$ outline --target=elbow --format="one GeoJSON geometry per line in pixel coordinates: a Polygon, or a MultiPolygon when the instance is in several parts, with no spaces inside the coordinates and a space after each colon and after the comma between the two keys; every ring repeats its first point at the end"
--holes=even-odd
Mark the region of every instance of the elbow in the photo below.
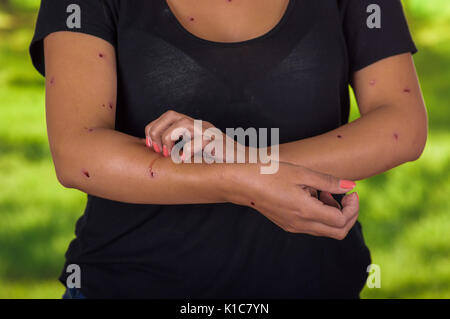
{"type": "Polygon", "coordinates": [[[56,170],[56,174],[58,182],[65,188],[74,188],[73,184],[70,181],[69,177],[63,174],[57,172],[56,170]]]}
{"type": "Polygon", "coordinates": [[[428,122],[426,116],[424,117],[414,123],[412,132],[410,142],[408,146],[408,153],[407,151],[408,157],[406,161],[411,162],[415,161],[419,159],[423,153],[426,145],[428,134],[428,122]]]}
{"type": "Polygon", "coordinates": [[[413,162],[418,160],[421,156],[422,155],[425,148],[426,142],[426,137],[424,142],[416,143],[418,144],[411,149],[407,162],[413,162]]]}
{"type": "Polygon", "coordinates": [[[68,167],[67,162],[67,157],[68,157],[64,151],[65,150],[58,150],[57,148],[53,148],[52,150],[51,148],[52,157],[56,175],[58,181],[63,187],[68,188],[73,188],[75,187],[71,176],[71,171],[68,167]]]}
{"type": "Polygon", "coordinates": [[[73,185],[72,180],[69,173],[68,172],[64,167],[60,161],[54,161],[54,164],[56,176],[58,181],[63,187],[68,188],[74,188],[74,183],[73,185]]]}

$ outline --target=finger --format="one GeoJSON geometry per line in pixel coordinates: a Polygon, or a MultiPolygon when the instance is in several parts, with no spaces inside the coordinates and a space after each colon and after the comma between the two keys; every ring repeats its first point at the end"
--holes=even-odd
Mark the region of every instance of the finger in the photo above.
{"type": "Polygon", "coordinates": [[[328,205],[324,203],[318,199],[310,196],[305,196],[303,200],[298,205],[298,213],[300,217],[313,221],[319,222],[328,226],[341,228],[345,226],[347,222],[350,218],[349,214],[353,211],[351,208],[348,208],[347,214],[344,215],[338,208],[328,205]]]}
{"type": "Polygon", "coordinates": [[[194,142],[194,148],[192,149],[194,153],[201,152],[204,148],[209,142],[209,138],[205,136],[204,132],[208,129],[215,127],[207,121],[201,121],[201,126],[195,125],[194,119],[187,116],[183,116],[182,118],[174,122],[162,133],[161,138],[163,146],[163,152],[166,157],[171,153],[176,140],[181,136],[185,136],[185,140],[190,140],[193,136],[194,142]],[[202,143],[197,143],[199,139],[202,143]]]}
{"type": "MultiPolygon", "coordinates": [[[[204,128],[202,136],[198,132],[194,132],[194,138],[187,141],[183,148],[183,154],[182,156],[185,162],[190,162],[195,155],[198,154],[212,162],[218,159],[224,157],[220,154],[216,154],[216,149],[217,143],[222,143],[220,139],[216,142],[214,135],[210,135],[204,134],[207,128],[214,128],[212,125],[208,124],[204,128]],[[206,153],[203,153],[206,147],[211,144],[211,147],[208,148],[206,153]],[[201,143],[198,143],[198,140],[201,140],[201,143]]],[[[223,154],[223,148],[222,151],[223,154]]]]}
{"type": "Polygon", "coordinates": [[[333,226],[319,221],[304,219],[298,222],[301,223],[300,227],[302,227],[306,233],[318,236],[324,236],[340,240],[344,239],[348,233],[355,223],[358,217],[359,205],[359,201],[358,194],[355,192],[345,196],[342,202],[344,206],[342,213],[342,217],[344,215],[346,222],[342,225],[333,226]]]}
{"type": "MultiPolygon", "coordinates": [[[[185,116],[175,111],[169,110],[162,115],[150,125],[146,126],[146,136],[150,137],[154,150],[158,153],[163,152],[163,144],[161,140],[161,136],[162,132],[174,122],[185,116]]],[[[167,150],[165,152],[167,155],[167,150]]]]}
{"type": "Polygon", "coordinates": [[[336,227],[332,227],[324,224],[312,221],[307,221],[303,223],[302,227],[305,229],[304,232],[315,236],[327,237],[339,240],[345,239],[348,233],[351,229],[355,223],[359,215],[355,215],[348,221],[344,227],[340,228],[336,227]]]}
{"type": "Polygon", "coordinates": [[[203,159],[203,155],[202,152],[204,147],[211,141],[207,141],[203,140],[202,144],[201,144],[194,142],[195,138],[202,138],[202,136],[195,136],[194,139],[189,140],[184,144],[182,154],[182,158],[183,162],[191,162],[195,160],[195,156],[201,156],[203,159]]]}
{"type": "Polygon", "coordinates": [[[189,140],[194,134],[194,123],[191,119],[184,117],[174,122],[163,131],[161,135],[161,140],[163,145],[163,149],[166,149],[168,154],[171,154],[174,145],[177,140],[181,137],[185,140],[189,140]]]}
{"type": "Polygon", "coordinates": [[[223,160],[224,146],[224,135],[221,130],[217,128],[209,122],[204,121],[203,130],[202,143],[202,147],[203,153],[205,157],[211,159],[211,161],[216,161],[220,159],[223,160]]]}
{"type": "Polygon", "coordinates": [[[319,199],[324,203],[330,206],[337,207],[335,208],[341,209],[341,207],[339,203],[334,199],[330,192],[324,191],[323,190],[320,194],[320,198],[319,199]]]}
{"type": "Polygon", "coordinates": [[[148,136],[150,135],[150,129],[152,128],[153,124],[162,119],[173,118],[175,119],[178,118],[182,117],[183,115],[179,113],[172,110],[168,110],[159,117],[153,121],[148,124],[145,128],[145,135],[148,136]]]}
{"type": "Polygon", "coordinates": [[[305,186],[304,190],[305,189],[312,197],[318,198],[318,191],[315,189],[311,187],[305,186]]]}
{"type": "Polygon", "coordinates": [[[144,128],[145,134],[145,141],[146,145],[148,148],[152,148],[153,145],[151,144],[153,143],[151,138],[149,134],[151,128],[156,120],[153,121],[146,125],[145,130],[144,128]]]}
{"type": "Polygon", "coordinates": [[[300,173],[302,178],[305,182],[301,184],[315,188],[322,191],[327,191],[336,194],[342,194],[348,192],[356,186],[355,182],[347,180],[340,179],[331,175],[318,172],[302,167],[300,173]]]}
{"type": "Polygon", "coordinates": [[[342,203],[343,207],[341,211],[344,216],[348,219],[350,219],[357,215],[359,211],[359,198],[357,193],[353,191],[353,193],[347,195],[342,199],[342,203]]]}

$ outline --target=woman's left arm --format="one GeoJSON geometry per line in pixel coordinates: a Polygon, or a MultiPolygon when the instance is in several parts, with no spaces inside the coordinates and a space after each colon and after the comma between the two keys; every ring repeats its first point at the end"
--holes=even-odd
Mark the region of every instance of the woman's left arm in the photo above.
{"type": "Polygon", "coordinates": [[[324,134],[301,140],[280,145],[280,160],[300,165],[345,179],[356,180],[364,179],[388,170],[405,162],[417,160],[422,153],[426,143],[428,126],[427,121],[427,114],[411,53],[406,53],[387,58],[379,61],[354,73],[351,84],[354,90],[361,116],[359,119],[324,134]]]}
{"type": "MultiPolygon", "coordinates": [[[[279,161],[292,163],[344,179],[361,180],[388,170],[405,162],[417,160],[423,151],[427,137],[427,114],[411,54],[407,53],[394,56],[376,62],[354,73],[351,83],[354,89],[361,117],[354,121],[329,132],[313,137],[279,145],[279,161]]],[[[172,112],[164,115],[147,125],[145,133],[157,151],[169,156],[174,142],[170,138],[174,130],[181,127],[186,128],[193,134],[193,119],[182,114],[172,112]]],[[[248,160],[249,151],[247,147],[245,154],[248,160]]],[[[213,125],[208,123],[207,127],[213,125]]]]}

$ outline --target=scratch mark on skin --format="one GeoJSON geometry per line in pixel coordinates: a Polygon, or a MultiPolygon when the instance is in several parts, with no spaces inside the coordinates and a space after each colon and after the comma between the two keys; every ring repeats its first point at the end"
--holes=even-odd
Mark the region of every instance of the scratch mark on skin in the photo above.
{"type": "Polygon", "coordinates": [[[94,128],[83,127],[89,132],[95,131],[94,130],[94,128]]]}
{"type": "Polygon", "coordinates": [[[107,105],[103,104],[102,103],[102,107],[105,107],[107,105]]]}
{"type": "Polygon", "coordinates": [[[342,137],[342,135],[337,135],[337,138],[341,139],[342,137]]]}
{"type": "Polygon", "coordinates": [[[160,158],[155,158],[150,164],[148,170],[150,177],[153,178],[157,176],[155,172],[153,171],[153,167],[154,163],[160,158]]]}
{"type": "Polygon", "coordinates": [[[372,80],[368,83],[372,86],[374,86],[376,83],[376,81],[374,80],[372,80]]]}
{"type": "Polygon", "coordinates": [[[395,140],[398,141],[399,137],[400,136],[396,133],[393,134],[395,140]]]}
{"type": "Polygon", "coordinates": [[[109,103],[109,108],[112,109],[113,109],[113,105],[110,101],[109,103]]]}
{"type": "Polygon", "coordinates": [[[51,77],[50,82],[50,83],[52,86],[55,82],[55,78],[53,77],[51,77]]]}
{"type": "Polygon", "coordinates": [[[255,206],[255,202],[252,201],[251,204],[253,206],[255,206]]]}
{"type": "Polygon", "coordinates": [[[402,91],[405,93],[409,93],[412,91],[408,88],[406,88],[402,91]]]}
{"type": "Polygon", "coordinates": [[[90,178],[90,175],[88,171],[84,170],[82,172],[85,177],[90,178]]]}
{"type": "Polygon", "coordinates": [[[189,20],[191,21],[195,21],[196,20],[192,17],[191,16],[189,20]]]}
{"type": "Polygon", "coordinates": [[[101,59],[102,57],[103,59],[104,55],[103,53],[99,53],[98,55],[101,59]]]}

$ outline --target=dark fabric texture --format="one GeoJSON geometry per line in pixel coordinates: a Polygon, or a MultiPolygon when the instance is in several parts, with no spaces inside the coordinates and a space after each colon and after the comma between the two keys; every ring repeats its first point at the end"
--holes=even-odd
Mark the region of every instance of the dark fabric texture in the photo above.
{"type": "Polygon", "coordinates": [[[75,288],[66,288],[65,292],[62,297],[62,299],[87,299],[81,292],[79,289],[75,288]]]}
{"type": "MultiPolygon", "coordinates": [[[[144,127],[170,108],[193,117],[211,122],[222,130],[229,128],[280,128],[280,144],[325,133],[347,123],[349,111],[349,79],[352,73],[379,60],[399,53],[416,52],[399,0],[291,0],[283,18],[273,29],[262,36],[246,41],[231,43],[211,42],[189,33],[176,19],[164,0],[43,0],[30,50],[33,63],[41,74],[45,74],[42,39],[52,32],[61,31],[81,32],[99,37],[112,44],[117,52],[118,91],[116,121],[116,130],[138,137],[144,137],[144,127]],[[367,4],[380,4],[382,29],[367,29],[367,4]],[[80,29],[67,29],[68,4],[79,4],[82,16],[80,29]]],[[[67,264],[75,263],[81,266],[81,290],[88,298],[242,298],[358,298],[367,277],[366,267],[371,263],[369,251],[365,244],[360,223],[356,223],[343,241],[285,232],[255,210],[231,204],[165,205],[128,204],[88,195],[84,213],[76,225],[76,238],[71,243],[66,254],[67,264]]],[[[63,284],[68,274],[63,270],[60,279],[63,284]]]]}

